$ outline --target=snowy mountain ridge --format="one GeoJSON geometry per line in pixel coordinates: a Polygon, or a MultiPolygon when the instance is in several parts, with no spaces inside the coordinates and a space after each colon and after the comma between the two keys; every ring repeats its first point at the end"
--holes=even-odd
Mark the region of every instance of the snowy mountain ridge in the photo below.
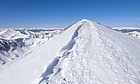
{"type": "Polygon", "coordinates": [[[112,29],[122,30],[123,29],[140,29],[139,27],[130,27],[124,26],[126,27],[121,26],[123,27],[112,27],[112,29]]]}
{"type": "Polygon", "coordinates": [[[133,37],[139,38],[140,40],[140,28],[132,27],[113,27],[112,29],[123,33],[129,35],[133,37]]]}
{"type": "Polygon", "coordinates": [[[64,32],[56,36],[50,40],[49,40],[39,47],[38,47],[32,51],[32,52],[22,59],[17,61],[0,71],[0,84],[139,84],[140,82],[140,51],[139,53],[140,47],[140,40],[121,33],[113,30],[105,26],[89,20],[84,19],[84,20],[79,21],[67,27],[64,32]]]}

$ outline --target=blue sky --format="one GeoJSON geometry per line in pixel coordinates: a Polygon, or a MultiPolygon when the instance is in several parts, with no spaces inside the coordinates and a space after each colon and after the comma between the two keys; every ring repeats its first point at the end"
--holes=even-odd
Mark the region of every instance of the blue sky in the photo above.
{"type": "Polygon", "coordinates": [[[131,26],[140,27],[140,0],[0,0],[0,27],[6,27],[4,28],[11,27],[65,27],[77,21],[85,18],[86,19],[92,20],[109,26],[131,26]]]}

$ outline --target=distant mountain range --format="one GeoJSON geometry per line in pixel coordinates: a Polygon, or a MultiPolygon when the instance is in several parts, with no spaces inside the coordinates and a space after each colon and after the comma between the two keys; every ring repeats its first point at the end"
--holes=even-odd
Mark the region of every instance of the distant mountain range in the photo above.
{"type": "Polygon", "coordinates": [[[111,29],[113,29],[120,32],[127,34],[131,36],[136,37],[140,39],[140,28],[132,27],[114,27],[111,29]]]}
{"type": "Polygon", "coordinates": [[[56,35],[58,35],[63,32],[62,31],[61,29],[49,29],[45,28],[41,29],[22,29],[24,28],[20,29],[21,28],[17,29],[19,28],[15,29],[0,29],[0,66],[2,63],[2,65],[12,61],[18,57],[23,57],[27,55],[29,53],[35,48],[38,46],[42,45],[44,43],[50,38],[56,35]]]}

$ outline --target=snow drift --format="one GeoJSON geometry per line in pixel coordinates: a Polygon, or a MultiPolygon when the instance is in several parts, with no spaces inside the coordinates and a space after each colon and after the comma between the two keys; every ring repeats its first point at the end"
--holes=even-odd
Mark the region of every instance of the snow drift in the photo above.
{"type": "Polygon", "coordinates": [[[140,40],[110,29],[106,26],[104,26],[98,23],[84,19],[71,25],[65,29],[65,31],[61,34],[52,38],[22,59],[15,62],[0,72],[0,84],[139,84],[140,82],[140,51],[139,53],[140,47],[140,40]]]}

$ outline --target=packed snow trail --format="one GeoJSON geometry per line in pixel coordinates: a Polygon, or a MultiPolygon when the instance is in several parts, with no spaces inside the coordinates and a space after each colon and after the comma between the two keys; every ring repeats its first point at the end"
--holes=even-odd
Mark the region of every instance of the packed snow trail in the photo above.
{"type": "Polygon", "coordinates": [[[60,35],[51,39],[46,43],[36,49],[31,53],[23,59],[16,62],[4,70],[0,72],[0,84],[140,84],[140,51],[139,53],[140,47],[140,40],[120,33],[112,30],[98,23],[87,20],[84,19],[70,26],[60,35]]]}
{"type": "MultiPolygon", "coordinates": [[[[42,77],[43,77],[39,84],[139,84],[140,82],[140,70],[134,60],[138,60],[133,58],[135,55],[131,55],[131,50],[129,51],[124,45],[126,44],[120,44],[126,39],[119,39],[119,36],[115,36],[115,32],[109,29],[108,29],[103,26],[96,23],[85,20],[84,19],[81,26],[77,28],[76,33],[76,37],[74,34],[74,39],[73,37],[67,45],[68,47],[61,48],[63,49],[58,53],[60,53],[51,63],[49,66],[58,58],[56,63],[51,70],[52,72],[48,74],[43,73],[42,77]],[[112,34],[109,32],[113,32],[112,34]],[[115,38],[117,37],[118,39],[115,38]]],[[[47,66],[47,73],[49,68],[47,66]]]]}

